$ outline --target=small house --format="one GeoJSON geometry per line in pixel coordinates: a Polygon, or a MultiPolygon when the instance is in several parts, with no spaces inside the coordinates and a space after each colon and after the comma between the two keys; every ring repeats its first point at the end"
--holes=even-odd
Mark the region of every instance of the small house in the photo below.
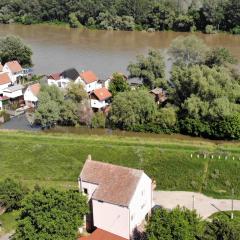
{"type": "Polygon", "coordinates": [[[73,82],[78,83],[80,82],[80,76],[77,70],[73,68],[65,70],[61,73],[55,73],[48,76],[48,81],[47,79],[48,85],[55,85],[59,87],[60,88],[66,88],[69,82],[73,82]]]}
{"type": "Polygon", "coordinates": [[[96,161],[91,160],[91,156],[89,156],[84,165],[79,177],[79,187],[81,192],[87,196],[91,210],[90,214],[86,217],[87,221],[87,227],[91,229],[92,228],[103,230],[105,234],[108,233],[116,235],[126,239],[130,239],[137,227],[144,223],[146,217],[151,211],[153,203],[152,194],[152,181],[142,170],[134,169],[96,161]]]}
{"type": "Polygon", "coordinates": [[[15,82],[19,82],[20,78],[24,76],[23,68],[22,67],[18,61],[12,61],[5,63],[3,68],[3,72],[8,73],[8,74],[10,78],[12,83],[14,84],[15,82]]]}
{"type": "Polygon", "coordinates": [[[40,94],[41,85],[38,83],[34,83],[36,84],[33,84],[27,87],[27,88],[24,94],[24,99],[26,106],[31,107],[29,108],[33,108],[37,106],[38,98],[39,92],[40,94]]]}
{"type": "Polygon", "coordinates": [[[161,88],[156,88],[152,90],[149,92],[153,95],[154,95],[156,103],[159,104],[164,103],[167,99],[167,92],[161,88]]]}
{"type": "Polygon", "coordinates": [[[11,99],[16,99],[22,96],[23,96],[23,91],[24,87],[23,86],[19,84],[19,85],[10,86],[10,87],[4,89],[3,92],[3,96],[5,96],[11,99]]]}
{"type": "Polygon", "coordinates": [[[90,94],[90,98],[91,106],[93,109],[102,110],[108,106],[109,106],[112,95],[108,90],[107,88],[98,88],[100,89],[96,89],[90,94]]]}
{"type": "Polygon", "coordinates": [[[102,83],[100,83],[98,77],[91,71],[84,71],[80,73],[80,75],[81,83],[83,84],[85,91],[89,93],[95,90],[96,89],[100,88],[102,87],[102,83]]]}
{"type": "Polygon", "coordinates": [[[0,73],[0,94],[3,94],[3,90],[9,87],[10,85],[11,87],[11,80],[8,74],[6,73],[0,73]]]}

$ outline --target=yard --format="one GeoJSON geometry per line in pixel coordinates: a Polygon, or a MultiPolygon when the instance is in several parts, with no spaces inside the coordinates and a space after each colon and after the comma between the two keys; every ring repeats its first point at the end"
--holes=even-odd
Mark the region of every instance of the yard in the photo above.
{"type": "Polygon", "coordinates": [[[73,134],[21,132],[9,131],[0,131],[0,147],[1,151],[0,160],[0,180],[9,177],[21,181],[28,186],[32,187],[36,184],[47,187],[68,188],[77,188],[77,179],[86,158],[88,154],[91,154],[93,159],[131,167],[144,169],[148,175],[157,181],[157,190],[170,190],[193,191],[201,192],[210,196],[221,198],[231,198],[231,190],[234,186],[235,192],[234,198],[240,199],[240,177],[239,173],[240,165],[240,143],[222,142],[216,142],[192,138],[180,138],[172,136],[165,136],[153,137],[141,134],[136,134],[132,137],[120,136],[101,136],[84,134],[80,135],[73,134]]]}

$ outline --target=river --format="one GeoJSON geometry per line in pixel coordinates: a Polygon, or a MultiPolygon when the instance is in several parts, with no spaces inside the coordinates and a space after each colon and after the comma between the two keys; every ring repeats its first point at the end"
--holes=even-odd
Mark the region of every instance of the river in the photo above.
{"type": "MultiPolygon", "coordinates": [[[[47,74],[64,70],[67,68],[74,67],[79,70],[85,70],[92,69],[101,78],[105,78],[109,76],[114,72],[121,72],[126,73],[126,68],[130,61],[134,61],[137,54],[146,54],[149,48],[160,49],[167,49],[170,45],[172,40],[181,35],[185,36],[192,33],[162,32],[156,32],[152,33],[142,32],[106,31],[79,29],[71,29],[65,26],[43,25],[33,25],[27,26],[14,24],[12,25],[0,25],[0,36],[12,35],[16,35],[22,38],[32,49],[34,53],[33,58],[35,74],[47,74]]],[[[203,39],[208,46],[213,47],[221,46],[228,48],[240,61],[240,36],[236,36],[223,33],[211,35],[196,33],[199,37],[203,39]]]]}

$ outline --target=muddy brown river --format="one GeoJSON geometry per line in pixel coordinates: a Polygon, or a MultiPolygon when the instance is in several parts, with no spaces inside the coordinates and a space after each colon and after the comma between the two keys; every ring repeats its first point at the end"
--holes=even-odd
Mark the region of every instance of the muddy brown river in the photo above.
{"type": "MultiPolygon", "coordinates": [[[[181,35],[188,35],[192,33],[162,32],[157,32],[153,33],[141,32],[109,31],[86,30],[76,29],[72,29],[62,26],[38,25],[25,26],[21,25],[0,25],[0,36],[13,35],[20,36],[32,49],[34,53],[33,57],[34,69],[37,74],[47,74],[61,71],[72,66],[79,70],[86,70],[90,69],[96,72],[102,79],[117,71],[126,73],[126,69],[129,62],[134,60],[136,55],[141,54],[146,54],[149,48],[160,49],[167,49],[170,45],[172,40],[181,35]]],[[[196,33],[199,37],[203,39],[208,46],[213,47],[220,46],[228,48],[240,61],[240,36],[236,36],[223,33],[211,35],[196,33]]]]}

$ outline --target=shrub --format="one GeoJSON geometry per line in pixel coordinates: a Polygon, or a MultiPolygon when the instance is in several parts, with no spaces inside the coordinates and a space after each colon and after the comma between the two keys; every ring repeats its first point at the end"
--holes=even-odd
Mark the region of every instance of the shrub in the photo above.
{"type": "Polygon", "coordinates": [[[235,27],[231,30],[232,35],[233,34],[240,34],[240,25],[235,27]]]}
{"type": "Polygon", "coordinates": [[[1,111],[0,113],[0,117],[3,117],[4,118],[4,122],[10,121],[10,114],[9,114],[5,111],[1,111]]]}
{"type": "Polygon", "coordinates": [[[105,128],[106,124],[106,118],[104,114],[105,113],[100,112],[96,112],[98,113],[95,113],[92,119],[92,120],[91,124],[92,128],[105,128]]]}
{"type": "Polygon", "coordinates": [[[205,28],[205,33],[208,34],[215,34],[216,32],[216,30],[214,26],[212,25],[207,25],[205,28]]]}

